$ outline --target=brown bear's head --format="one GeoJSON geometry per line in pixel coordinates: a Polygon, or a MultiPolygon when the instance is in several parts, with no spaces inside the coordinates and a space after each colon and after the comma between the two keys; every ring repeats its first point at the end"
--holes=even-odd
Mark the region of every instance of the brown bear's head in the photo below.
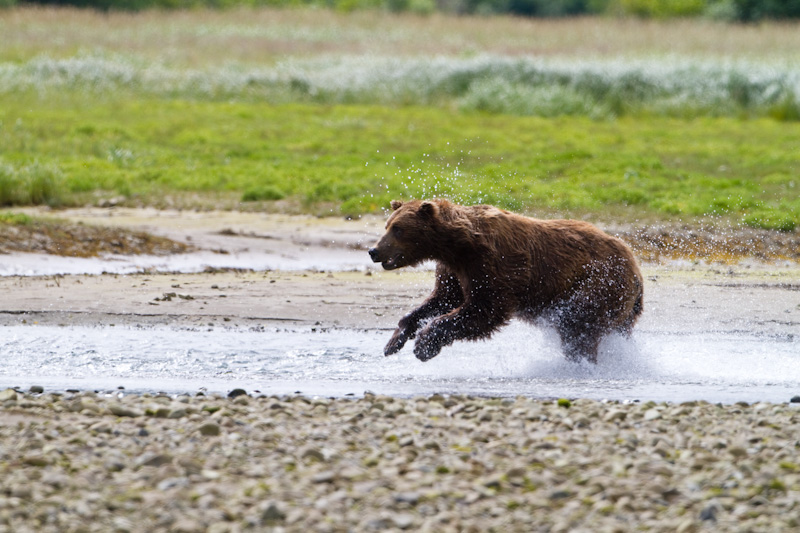
{"type": "Polygon", "coordinates": [[[393,211],[386,224],[386,233],[378,242],[375,247],[369,250],[369,254],[374,262],[380,262],[385,270],[391,270],[407,266],[413,266],[427,259],[432,259],[434,252],[430,243],[442,201],[438,200],[428,201],[415,200],[404,202],[395,200],[390,203],[393,211]]]}

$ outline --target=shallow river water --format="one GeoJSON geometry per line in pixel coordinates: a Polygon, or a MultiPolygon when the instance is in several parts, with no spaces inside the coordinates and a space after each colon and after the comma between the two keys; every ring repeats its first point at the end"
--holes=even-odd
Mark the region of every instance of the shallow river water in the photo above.
{"type": "Polygon", "coordinates": [[[384,358],[381,350],[391,332],[376,330],[329,329],[211,329],[171,328],[11,326],[0,327],[0,387],[41,385],[50,390],[111,390],[122,386],[129,392],[226,392],[239,387],[265,394],[302,394],[328,396],[362,395],[366,391],[405,396],[439,393],[509,396],[558,397],[654,401],[706,400],[715,402],[758,401],[785,402],[800,392],[800,335],[747,332],[672,331],[668,328],[639,329],[632,339],[612,338],[604,341],[598,365],[570,363],[564,359],[551,332],[514,322],[487,342],[454,344],[429,363],[421,363],[413,357],[410,345],[394,357],[384,358]]]}

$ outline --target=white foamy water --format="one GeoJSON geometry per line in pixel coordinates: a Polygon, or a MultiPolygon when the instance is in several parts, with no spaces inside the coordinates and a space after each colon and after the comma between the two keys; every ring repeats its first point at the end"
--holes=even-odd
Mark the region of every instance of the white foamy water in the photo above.
{"type": "Polygon", "coordinates": [[[397,355],[385,358],[381,351],[391,332],[336,329],[317,331],[306,329],[279,330],[203,329],[13,326],[0,328],[0,387],[42,385],[48,390],[109,390],[121,386],[132,392],[225,392],[238,387],[267,394],[303,394],[327,396],[361,395],[366,391],[406,396],[437,393],[509,396],[562,397],[626,400],[684,401],[701,399],[715,402],[758,401],[785,402],[800,392],[800,335],[789,333],[767,335],[754,332],[682,332],[663,329],[638,330],[632,339],[610,338],[603,343],[598,365],[566,362],[552,333],[514,322],[487,342],[454,344],[428,363],[416,361],[409,345],[397,355]]]}
{"type": "Polygon", "coordinates": [[[127,274],[143,272],[171,272],[192,273],[201,272],[207,269],[220,269],[233,268],[259,271],[274,270],[294,271],[303,270],[364,270],[367,263],[365,251],[342,249],[326,249],[324,254],[307,253],[303,254],[267,253],[248,251],[222,254],[206,251],[163,256],[141,255],[108,255],[101,257],[79,258],[33,253],[12,253],[0,265],[0,276],[38,276],[67,275],[127,274]]]}

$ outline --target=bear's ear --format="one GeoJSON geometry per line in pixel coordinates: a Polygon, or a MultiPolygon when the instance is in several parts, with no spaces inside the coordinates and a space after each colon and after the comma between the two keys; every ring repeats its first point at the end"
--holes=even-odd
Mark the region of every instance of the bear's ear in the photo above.
{"type": "Polygon", "coordinates": [[[398,200],[392,200],[390,203],[392,210],[396,210],[400,208],[403,204],[403,202],[398,200]]]}
{"type": "Polygon", "coordinates": [[[438,211],[438,206],[434,203],[429,201],[425,201],[420,204],[418,211],[419,215],[427,219],[432,219],[437,215],[438,211]]]}

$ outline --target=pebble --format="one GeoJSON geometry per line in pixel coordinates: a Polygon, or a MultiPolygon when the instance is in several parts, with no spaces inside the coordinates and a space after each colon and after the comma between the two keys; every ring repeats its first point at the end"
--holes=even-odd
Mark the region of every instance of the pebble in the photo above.
{"type": "Polygon", "coordinates": [[[800,462],[793,458],[800,432],[800,414],[787,404],[715,405],[702,402],[621,404],[580,399],[566,402],[439,395],[407,399],[365,394],[364,398],[312,399],[297,395],[286,397],[214,396],[170,398],[145,395],[106,396],[84,392],[71,395],[28,393],[7,389],[0,396],[0,472],[0,531],[181,531],[188,532],[388,530],[417,531],[791,531],[800,528],[795,510],[800,508],[800,462]]]}
{"type": "Polygon", "coordinates": [[[8,388],[0,392],[0,403],[12,400],[17,400],[17,392],[13,389],[8,388]]]}
{"type": "Polygon", "coordinates": [[[113,414],[120,417],[129,417],[133,418],[142,416],[143,412],[137,409],[133,408],[117,403],[110,403],[107,407],[108,411],[113,414]]]}
{"type": "Polygon", "coordinates": [[[207,436],[217,436],[221,434],[221,429],[219,425],[215,423],[206,423],[199,427],[198,430],[202,435],[207,436]]]}

